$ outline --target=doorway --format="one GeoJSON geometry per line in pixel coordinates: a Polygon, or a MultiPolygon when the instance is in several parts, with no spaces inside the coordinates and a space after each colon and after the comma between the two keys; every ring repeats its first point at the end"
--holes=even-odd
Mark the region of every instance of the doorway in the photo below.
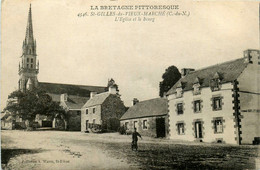
{"type": "Polygon", "coordinates": [[[161,137],[165,137],[166,136],[165,123],[165,118],[157,118],[156,121],[156,132],[157,138],[161,137]]]}
{"type": "Polygon", "coordinates": [[[86,120],[86,131],[88,131],[89,121],[90,120],[86,120]]]}
{"type": "Polygon", "coordinates": [[[52,121],[42,121],[42,127],[52,127],[52,121]]]}
{"type": "Polygon", "coordinates": [[[195,138],[203,138],[202,131],[202,123],[200,122],[195,122],[195,138]]]}

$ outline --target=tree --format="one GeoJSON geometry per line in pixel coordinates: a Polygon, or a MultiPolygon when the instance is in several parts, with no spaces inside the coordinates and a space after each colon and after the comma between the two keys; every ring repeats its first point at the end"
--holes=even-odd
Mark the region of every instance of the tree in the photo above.
{"type": "Polygon", "coordinates": [[[43,91],[35,88],[36,89],[31,90],[27,90],[26,92],[19,91],[15,91],[11,93],[8,97],[8,101],[7,105],[4,110],[5,111],[6,110],[10,112],[13,117],[19,116],[20,117],[24,120],[29,120],[27,121],[32,122],[34,121],[37,114],[45,115],[54,117],[57,113],[60,114],[65,115],[66,113],[64,109],[59,105],[59,103],[52,101],[52,98],[47,94],[43,91]]]}
{"type": "Polygon", "coordinates": [[[112,78],[108,80],[108,83],[106,88],[105,89],[107,92],[110,86],[114,86],[116,89],[117,93],[119,93],[119,89],[117,84],[116,84],[114,79],[112,78]]]}
{"type": "Polygon", "coordinates": [[[181,75],[177,67],[176,67],[172,65],[173,66],[168,67],[165,71],[165,72],[162,76],[163,81],[161,81],[159,85],[160,91],[159,93],[160,97],[163,97],[164,93],[169,91],[168,90],[181,78],[181,75]]]}

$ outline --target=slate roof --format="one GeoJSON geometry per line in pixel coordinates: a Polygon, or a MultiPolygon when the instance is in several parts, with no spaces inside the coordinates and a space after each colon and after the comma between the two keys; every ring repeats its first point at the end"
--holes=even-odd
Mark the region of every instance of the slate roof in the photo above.
{"type": "Polygon", "coordinates": [[[61,94],[60,94],[46,93],[53,98],[51,99],[56,102],[60,102],[60,98],[61,94]]]}
{"type": "Polygon", "coordinates": [[[89,86],[79,85],[65,84],[51,83],[43,82],[39,82],[38,87],[39,85],[39,89],[40,88],[48,93],[55,94],[62,94],[66,93],[69,95],[75,95],[84,97],[88,97],[90,96],[90,92],[94,92],[101,93],[106,91],[106,87],[98,86],[89,86]]]}
{"type": "MultiPolygon", "coordinates": [[[[89,100],[89,97],[85,97],[73,95],[68,95],[67,100],[66,102],[65,100],[65,102],[69,109],[81,109],[84,104],[89,100]]],[[[60,98],[61,94],[60,94],[46,93],[51,96],[53,101],[58,102],[60,102],[60,98]]]]}
{"type": "Polygon", "coordinates": [[[163,98],[154,98],[156,99],[145,100],[147,101],[142,101],[129,108],[126,113],[122,116],[120,120],[123,120],[136,118],[147,117],[151,117],[163,115],[166,115],[167,113],[168,108],[167,99],[163,98]]]}
{"type": "Polygon", "coordinates": [[[196,78],[199,78],[200,82],[200,87],[209,87],[210,81],[215,75],[216,77],[216,72],[220,77],[220,83],[224,83],[231,82],[235,80],[236,80],[246,67],[249,64],[244,62],[244,58],[234,60],[215,65],[211,66],[201,69],[191,72],[182,78],[168,91],[166,95],[168,95],[172,94],[176,92],[176,88],[181,84],[179,83],[183,83],[183,91],[193,90],[193,85],[196,80],[196,78]]]}
{"type": "Polygon", "coordinates": [[[67,101],[65,102],[70,109],[81,109],[84,104],[89,100],[89,97],[84,97],[72,95],[68,95],[67,101]]]}
{"type": "Polygon", "coordinates": [[[83,108],[92,107],[90,106],[101,105],[110,95],[114,95],[108,92],[104,92],[106,93],[96,94],[92,99],[91,97],[83,107],[83,108]]]}

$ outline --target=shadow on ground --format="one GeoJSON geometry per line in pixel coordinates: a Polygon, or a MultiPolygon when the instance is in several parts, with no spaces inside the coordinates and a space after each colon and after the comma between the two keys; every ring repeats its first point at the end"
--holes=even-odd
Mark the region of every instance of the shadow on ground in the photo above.
{"type": "Polygon", "coordinates": [[[31,149],[1,149],[1,164],[7,164],[10,159],[11,158],[19,155],[26,154],[33,154],[42,152],[41,150],[31,149]]]}

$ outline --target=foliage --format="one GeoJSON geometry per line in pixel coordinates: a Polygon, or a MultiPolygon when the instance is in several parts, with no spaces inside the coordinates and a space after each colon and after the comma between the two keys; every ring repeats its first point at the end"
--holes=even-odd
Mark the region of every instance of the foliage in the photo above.
{"type": "Polygon", "coordinates": [[[116,89],[117,93],[119,93],[119,89],[117,84],[116,84],[114,79],[112,78],[108,80],[108,83],[106,88],[105,89],[107,92],[110,86],[114,86],[116,89]]]}
{"type": "Polygon", "coordinates": [[[126,130],[124,126],[125,125],[121,126],[118,128],[118,130],[119,134],[124,135],[122,134],[126,134],[126,130]]]}
{"type": "Polygon", "coordinates": [[[35,118],[37,114],[46,115],[54,117],[57,113],[64,115],[66,113],[64,109],[59,105],[59,103],[52,101],[52,98],[47,94],[43,91],[39,89],[35,89],[31,90],[27,90],[26,92],[19,91],[15,91],[11,93],[8,97],[8,103],[5,109],[4,110],[11,112],[12,116],[18,116],[25,120],[33,121],[35,118]]]}
{"type": "Polygon", "coordinates": [[[162,98],[164,94],[164,93],[168,92],[168,91],[181,77],[181,75],[177,67],[176,67],[172,65],[173,66],[171,66],[166,69],[164,74],[162,75],[163,81],[160,82],[159,86],[160,90],[159,94],[162,98]]]}

